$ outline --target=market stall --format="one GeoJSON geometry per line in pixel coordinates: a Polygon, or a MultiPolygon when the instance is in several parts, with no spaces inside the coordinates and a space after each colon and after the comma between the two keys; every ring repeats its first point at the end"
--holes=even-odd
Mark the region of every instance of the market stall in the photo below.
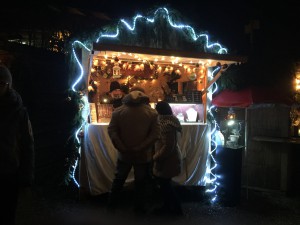
{"type": "MultiPolygon", "coordinates": [[[[110,85],[113,81],[117,81],[121,84],[131,87],[138,86],[143,88],[153,104],[161,100],[165,100],[169,101],[173,111],[183,125],[183,135],[180,141],[180,147],[184,156],[184,169],[180,175],[173,179],[181,185],[186,185],[205,186],[210,174],[207,169],[210,167],[210,126],[206,118],[207,110],[207,93],[202,93],[209,83],[208,73],[210,65],[233,63],[233,62],[226,60],[221,61],[219,55],[217,61],[204,58],[204,54],[200,54],[181,52],[174,52],[158,49],[152,49],[122,46],[108,45],[94,45],[94,51],[89,57],[90,72],[87,78],[87,83],[95,82],[100,86],[96,89],[103,91],[89,96],[90,114],[89,120],[90,122],[85,128],[84,134],[85,168],[81,168],[86,176],[89,191],[93,195],[103,194],[109,190],[114,174],[114,169],[116,164],[117,152],[114,148],[107,133],[107,128],[113,109],[112,105],[107,102],[103,99],[110,90],[110,85]],[[170,83],[172,76],[177,76],[177,79],[170,83]],[[118,72],[113,71],[117,65],[118,67],[118,72]],[[176,57],[177,62],[173,63],[176,57]],[[145,69],[136,69],[141,67],[145,69]]],[[[127,183],[132,182],[133,175],[132,172],[128,178],[127,183]]]]}
{"type": "MultiPolygon", "coordinates": [[[[203,37],[201,46],[206,50],[196,51],[200,47],[193,48],[191,44],[187,44],[188,48],[182,45],[183,41],[179,42],[178,37],[168,38],[168,45],[156,35],[149,43],[158,43],[154,46],[148,47],[133,42],[142,40],[145,45],[146,40],[153,32],[153,26],[149,31],[149,35],[144,36],[140,39],[136,36],[138,32],[134,31],[137,19],[146,19],[138,15],[134,20],[132,27],[122,19],[121,22],[126,25],[121,29],[117,29],[117,35],[110,35],[104,34],[97,39],[115,37],[124,30],[130,30],[126,34],[127,42],[120,44],[121,37],[117,37],[116,45],[112,39],[106,42],[94,42],[91,49],[83,48],[80,55],[75,57],[81,59],[81,84],[86,85],[87,105],[88,114],[85,118],[87,122],[82,127],[83,134],[82,153],[80,167],[80,188],[89,192],[89,194],[96,195],[104,193],[109,190],[114,174],[117,157],[117,152],[112,145],[107,133],[107,129],[113,109],[113,105],[111,101],[112,83],[121,84],[118,88],[124,92],[128,91],[133,87],[142,87],[150,99],[150,104],[153,108],[158,101],[164,100],[170,102],[173,112],[183,126],[183,134],[180,141],[180,146],[184,156],[184,171],[173,180],[181,185],[207,186],[211,176],[210,136],[211,126],[207,118],[212,92],[212,86],[223,70],[233,64],[240,63],[246,59],[228,55],[227,50],[217,43],[211,43],[207,34],[200,35],[196,38],[191,37],[187,42],[197,42],[198,38],[203,37]],[[129,35],[135,35],[133,39],[128,40],[129,35]]],[[[168,9],[160,8],[154,12],[154,18],[161,16],[168,25],[155,29],[180,30],[185,29],[186,31],[181,38],[196,34],[190,26],[178,26],[169,20],[168,9]]],[[[73,90],[79,85],[79,79],[73,84],[73,90]]],[[[133,178],[131,173],[126,182],[130,183],[133,178]]],[[[82,47],[82,43],[74,42],[82,47]]],[[[149,24],[150,19],[144,20],[149,24]]]]}

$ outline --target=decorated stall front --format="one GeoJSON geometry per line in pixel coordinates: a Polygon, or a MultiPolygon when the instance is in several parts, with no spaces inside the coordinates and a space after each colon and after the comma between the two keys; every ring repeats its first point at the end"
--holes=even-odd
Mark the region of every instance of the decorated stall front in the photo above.
{"type": "MultiPolygon", "coordinates": [[[[114,29],[108,29],[104,32],[100,32],[96,39],[89,44],[79,41],[73,41],[73,47],[74,59],[78,66],[80,76],[76,78],[72,86],[72,90],[80,95],[82,100],[81,115],[83,120],[78,129],[76,135],[81,134],[78,138],[80,156],[80,177],[79,182],[74,178],[81,190],[93,195],[98,195],[108,192],[113,179],[117,156],[117,151],[113,146],[107,132],[107,128],[114,108],[113,101],[119,95],[112,96],[112,91],[117,90],[127,93],[134,87],[142,87],[151,100],[150,104],[153,108],[158,101],[164,100],[169,102],[175,115],[180,121],[183,127],[183,132],[180,142],[180,148],[183,154],[184,169],[180,175],[173,180],[180,185],[209,186],[213,193],[215,177],[213,173],[214,160],[211,156],[211,134],[214,129],[213,118],[210,117],[210,103],[216,79],[232,64],[243,62],[243,58],[230,56],[227,51],[221,44],[212,42],[207,34],[203,33],[198,34],[190,25],[181,24],[175,12],[164,8],[159,8],[146,16],[138,15],[128,21],[122,19],[114,29]]],[[[125,184],[129,184],[134,180],[131,172],[125,184]]]]}

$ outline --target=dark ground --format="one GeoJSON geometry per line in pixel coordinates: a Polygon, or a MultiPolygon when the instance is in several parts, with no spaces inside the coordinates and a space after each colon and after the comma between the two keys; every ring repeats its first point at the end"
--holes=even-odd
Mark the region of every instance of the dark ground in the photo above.
{"type": "MultiPolygon", "coordinates": [[[[300,196],[287,196],[283,194],[248,190],[248,196],[243,188],[241,192],[240,203],[233,206],[227,206],[222,203],[211,205],[208,200],[207,195],[201,190],[190,189],[186,187],[182,187],[177,189],[183,204],[184,216],[162,216],[154,215],[150,212],[143,215],[136,214],[133,209],[132,190],[125,190],[123,199],[119,208],[114,212],[108,211],[106,207],[107,194],[96,197],[88,198],[79,201],[78,190],[70,188],[48,187],[34,187],[32,192],[23,192],[21,200],[22,200],[18,211],[18,225],[52,225],[56,224],[63,225],[117,225],[122,224],[127,225],[144,224],[172,224],[177,225],[181,224],[188,225],[252,225],[300,225],[300,196]]],[[[155,197],[149,199],[149,206],[155,206],[159,201],[155,197]]]]}

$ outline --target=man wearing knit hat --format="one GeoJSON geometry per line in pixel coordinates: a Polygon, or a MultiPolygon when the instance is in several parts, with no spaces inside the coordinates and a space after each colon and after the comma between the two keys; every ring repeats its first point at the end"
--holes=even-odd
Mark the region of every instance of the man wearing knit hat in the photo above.
{"type": "Polygon", "coordinates": [[[24,107],[20,96],[12,87],[12,77],[10,71],[4,65],[0,65],[0,144],[0,177],[1,181],[0,190],[0,204],[1,208],[0,213],[0,224],[11,225],[15,224],[16,216],[16,211],[18,202],[19,188],[30,187],[33,181],[34,163],[34,142],[33,135],[29,118],[26,108],[24,107]]]}
{"type": "Polygon", "coordinates": [[[122,98],[123,98],[125,94],[121,87],[120,83],[117,81],[112,81],[110,85],[110,91],[109,93],[111,97],[111,100],[110,100],[113,105],[113,108],[116,109],[118,107],[122,105],[122,98]]]}

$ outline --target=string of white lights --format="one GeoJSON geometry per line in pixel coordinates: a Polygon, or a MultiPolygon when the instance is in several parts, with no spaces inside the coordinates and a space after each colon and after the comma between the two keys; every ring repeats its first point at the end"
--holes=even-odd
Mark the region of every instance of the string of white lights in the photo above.
{"type": "MultiPolygon", "coordinates": [[[[206,46],[207,49],[211,49],[215,54],[212,48],[214,47],[218,47],[219,48],[217,52],[216,53],[221,54],[226,54],[228,53],[227,49],[222,46],[221,44],[217,43],[210,43],[208,34],[199,34],[197,35],[194,29],[194,28],[189,25],[179,24],[174,23],[169,15],[169,13],[168,9],[164,8],[158,8],[154,13],[154,17],[152,18],[148,18],[144,16],[140,15],[136,15],[133,19],[133,25],[131,25],[126,21],[123,19],[120,20],[121,24],[124,24],[127,29],[133,31],[135,30],[137,20],[139,19],[143,19],[147,22],[154,23],[157,16],[159,12],[165,13],[167,17],[166,17],[168,22],[173,28],[180,29],[184,29],[188,31],[190,36],[195,42],[201,38],[205,38],[205,42],[206,46]]],[[[119,34],[119,26],[117,26],[115,34],[102,34],[97,38],[96,43],[98,43],[99,42],[101,38],[116,38],[119,34]]]]}
{"type": "MultiPolygon", "coordinates": [[[[227,49],[223,47],[218,43],[210,43],[208,34],[196,34],[195,30],[191,26],[182,24],[177,24],[173,22],[169,14],[169,11],[165,8],[158,8],[154,13],[153,18],[148,18],[144,16],[140,15],[136,15],[133,19],[132,25],[131,25],[123,19],[120,20],[120,23],[124,25],[128,30],[134,31],[136,26],[136,21],[139,19],[143,19],[147,22],[154,23],[156,18],[159,13],[165,13],[168,22],[173,28],[178,29],[183,29],[187,30],[192,40],[197,41],[201,38],[205,39],[206,48],[210,50],[214,53],[223,54],[227,54],[227,49]],[[214,47],[218,48],[217,52],[215,52],[214,47]]],[[[92,51],[85,44],[78,40],[77,40],[72,43],[72,52],[77,64],[80,69],[80,73],[72,85],[72,91],[76,92],[80,92],[75,88],[82,79],[84,75],[84,70],[82,65],[77,55],[75,50],[75,46],[78,46],[90,52],[92,51]]],[[[80,145],[80,140],[78,136],[84,126],[87,122],[88,115],[83,115],[84,112],[89,112],[87,99],[83,99],[82,101],[84,105],[83,108],[86,110],[81,110],[83,121],[79,127],[74,134],[79,145],[80,145]]],[[[206,191],[216,193],[215,190],[217,186],[216,181],[217,177],[213,172],[217,164],[212,154],[216,150],[214,149],[209,153],[214,163],[213,167],[206,169],[214,178],[207,181],[208,183],[212,183],[214,186],[214,190],[213,188],[206,191]]],[[[96,40],[97,44],[101,39],[106,38],[116,39],[119,34],[119,27],[118,25],[114,34],[105,33],[100,35],[96,40]]],[[[78,165],[78,159],[73,166],[72,179],[79,188],[79,184],[75,178],[75,172],[78,165]]],[[[208,113],[212,115],[211,111],[212,107],[208,109],[208,113]]],[[[214,120],[213,124],[216,126],[216,122],[214,120]]],[[[214,134],[212,132],[210,136],[211,138],[214,134]]],[[[214,127],[213,131],[217,130],[214,127]]],[[[213,202],[216,197],[216,195],[213,199],[213,202]]],[[[214,142],[213,137],[211,141],[214,142]]],[[[80,146],[79,148],[79,155],[80,153],[80,146]]],[[[212,73],[214,74],[217,69],[212,73]]],[[[217,87],[216,88],[213,92],[216,91],[217,87]]]]}
{"type": "MultiPolygon", "coordinates": [[[[215,106],[211,105],[210,104],[207,111],[211,118],[211,126],[213,126],[211,129],[210,138],[211,148],[209,152],[209,153],[211,160],[212,165],[208,168],[207,169],[207,173],[211,175],[212,178],[206,180],[208,184],[210,184],[211,188],[207,189],[206,192],[211,194],[212,195],[211,202],[214,203],[217,201],[217,189],[219,184],[217,180],[218,176],[215,172],[215,170],[218,165],[216,160],[213,154],[216,150],[218,145],[217,144],[215,134],[216,136],[216,132],[219,128],[218,127],[217,121],[216,121],[212,112],[215,106]]],[[[218,89],[217,83],[215,82],[212,86],[212,90],[208,96],[209,99],[212,100],[212,96],[218,89]]],[[[214,78],[214,74],[215,74],[220,71],[221,67],[218,66],[218,67],[213,70],[212,73],[208,73],[209,78],[212,79],[214,78]]]]}

